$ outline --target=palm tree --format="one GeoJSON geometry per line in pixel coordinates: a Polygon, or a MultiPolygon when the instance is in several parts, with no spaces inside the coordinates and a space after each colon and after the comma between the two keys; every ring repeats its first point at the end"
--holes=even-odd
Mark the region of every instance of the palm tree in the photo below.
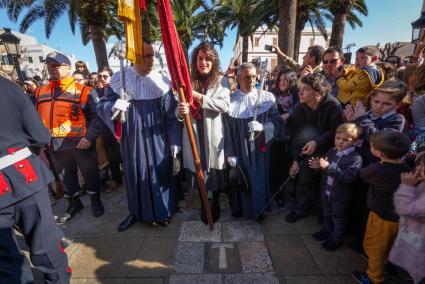
{"type": "Polygon", "coordinates": [[[294,50],[294,57],[296,61],[299,53],[299,49],[301,38],[301,34],[304,29],[308,22],[312,29],[314,34],[316,29],[320,32],[327,41],[328,36],[324,19],[323,14],[325,7],[324,2],[319,0],[298,0],[297,7],[297,18],[295,31],[294,50]]]}
{"type": "Polygon", "coordinates": [[[278,39],[279,47],[284,53],[290,57],[294,57],[294,50],[295,52],[294,46],[295,34],[297,18],[297,0],[279,0],[279,34],[278,39]]]}
{"type": "Polygon", "coordinates": [[[329,15],[328,18],[332,19],[332,32],[330,40],[330,45],[342,47],[343,40],[345,27],[345,23],[348,22],[353,29],[357,26],[362,27],[362,22],[354,12],[358,12],[363,15],[368,16],[368,10],[366,5],[365,0],[326,0],[326,4],[328,9],[332,16],[329,15]]]}
{"type": "Polygon", "coordinates": [[[72,32],[75,33],[75,28],[78,24],[81,33],[83,44],[87,44],[91,40],[93,44],[98,67],[109,66],[107,58],[106,45],[106,41],[109,36],[115,35],[120,38],[123,34],[123,27],[122,23],[118,21],[117,12],[117,2],[113,0],[21,0],[2,0],[0,3],[0,8],[7,7],[8,16],[12,20],[16,21],[24,8],[29,8],[20,24],[20,32],[26,32],[31,25],[36,21],[40,19],[44,19],[45,32],[47,39],[51,34],[53,29],[57,21],[64,13],[68,14],[72,32]]]}
{"type": "Polygon", "coordinates": [[[247,62],[248,58],[248,42],[249,38],[261,25],[265,23],[263,17],[263,10],[258,8],[262,5],[262,1],[254,0],[221,0],[216,7],[215,11],[216,19],[221,20],[224,27],[227,28],[237,28],[237,38],[242,37],[242,62],[247,62]]]}

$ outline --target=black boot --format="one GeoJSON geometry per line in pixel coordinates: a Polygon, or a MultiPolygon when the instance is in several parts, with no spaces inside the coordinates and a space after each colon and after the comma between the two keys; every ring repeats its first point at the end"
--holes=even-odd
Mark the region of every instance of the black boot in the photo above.
{"type": "Polygon", "coordinates": [[[94,217],[98,217],[104,214],[104,207],[100,199],[100,194],[99,192],[90,195],[91,199],[92,211],[92,213],[94,217]]]}
{"type": "Polygon", "coordinates": [[[212,214],[213,222],[215,223],[220,217],[220,193],[218,190],[217,192],[213,192],[212,209],[212,214]]]}
{"type": "Polygon", "coordinates": [[[84,207],[79,197],[75,196],[76,197],[67,197],[68,205],[68,206],[65,213],[57,218],[57,222],[61,224],[64,223],[65,223],[73,218],[77,213],[81,211],[84,207]]]}

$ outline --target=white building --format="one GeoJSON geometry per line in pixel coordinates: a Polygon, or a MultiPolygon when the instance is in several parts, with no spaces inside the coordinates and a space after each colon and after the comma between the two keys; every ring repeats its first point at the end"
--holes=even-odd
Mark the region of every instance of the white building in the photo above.
{"type": "MultiPolygon", "coordinates": [[[[161,42],[154,42],[153,45],[155,53],[154,65],[154,69],[157,70],[165,70],[168,74],[168,67],[164,50],[163,45],[161,42]]],[[[112,54],[112,55],[108,60],[109,65],[111,69],[112,69],[114,73],[118,71],[119,71],[120,67],[119,59],[117,58],[112,54]]],[[[113,48],[114,44],[107,44],[108,54],[110,53],[112,48],[113,48]]],[[[126,67],[130,65],[130,64],[126,59],[124,65],[126,67]]]]}
{"type": "MultiPolygon", "coordinates": [[[[36,38],[28,35],[12,31],[12,33],[20,39],[21,56],[20,67],[22,72],[25,72],[26,77],[32,77],[36,75],[40,76],[43,78],[47,78],[47,71],[42,60],[45,59],[47,54],[54,51],[62,52],[43,44],[38,43],[36,38]]],[[[71,60],[71,66],[74,70],[76,59],[75,54],[71,54],[63,53],[71,60]]],[[[6,58],[6,52],[3,48],[0,52],[2,58],[6,58]]],[[[0,34],[4,32],[0,29],[0,34]]]]}
{"type": "MultiPolygon", "coordinates": [[[[248,39],[248,61],[250,62],[259,57],[268,58],[271,63],[272,70],[277,64],[277,55],[264,49],[265,45],[278,45],[278,30],[277,28],[264,32],[265,28],[261,27],[248,39]]],[[[329,44],[320,33],[321,32],[315,30],[315,34],[311,28],[312,27],[307,27],[302,31],[299,51],[298,62],[302,64],[302,57],[306,54],[308,47],[315,45],[319,45],[327,48],[329,44]]],[[[231,67],[237,59],[240,63],[242,60],[242,37],[239,36],[233,48],[233,56],[230,63],[231,67]]],[[[332,30],[328,30],[329,39],[332,30]]]]}

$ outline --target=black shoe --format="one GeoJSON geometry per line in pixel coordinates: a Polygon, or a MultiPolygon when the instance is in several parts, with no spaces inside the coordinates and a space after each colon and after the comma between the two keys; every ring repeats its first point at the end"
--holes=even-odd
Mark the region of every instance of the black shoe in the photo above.
{"type": "Polygon", "coordinates": [[[294,223],[301,219],[305,218],[307,216],[305,215],[297,214],[296,212],[292,212],[288,214],[285,218],[285,220],[289,223],[294,223]]]}
{"type": "Polygon", "coordinates": [[[84,207],[79,197],[69,197],[67,198],[68,204],[68,206],[65,213],[58,217],[57,220],[58,223],[61,224],[65,223],[73,218],[77,213],[81,211],[84,207]]]}
{"type": "Polygon", "coordinates": [[[220,192],[213,192],[212,209],[212,213],[213,223],[217,222],[217,221],[220,217],[220,192]]]}
{"type": "Polygon", "coordinates": [[[333,238],[329,238],[320,245],[325,248],[327,250],[332,251],[336,249],[342,245],[342,241],[336,240],[333,239],[333,238]]]}
{"type": "Polygon", "coordinates": [[[124,221],[120,224],[118,228],[118,232],[122,232],[127,230],[133,225],[137,222],[137,219],[135,215],[131,214],[129,214],[124,221]]]}
{"type": "Polygon", "coordinates": [[[313,238],[319,241],[325,241],[329,236],[330,234],[331,233],[323,229],[321,229],[321,230],[313,234],[312,235],[313,238]]]}
{"type": "Polygon", "coordinates": [[[100,199],[100,194],[99,192],[97,193],[91,194],[91,201],[92,209],[92,213],[94,217],[99,217],[104,214],[104,207],[100,199]]]}
{"type": "Polygon", "coordinates": [[[62,237],[60,240],[60,242],[61,246],[65,249],[73,242],[72,240],[65,237],[62,237]]]}
{"type": "Polygon", "coordinates": [[[352,272],[352,276],[358,283],[365,284],[372,284],[372,282],[367,275],[368,274],[355,270],[353,271],[352,272]]]}
{"type": "Polygon", "coordinates": [[[240,218],[242,216],[242,212],[240,211],[234,211],[236,212],[232,212],[232,217],[235,218],[240,218]]]}

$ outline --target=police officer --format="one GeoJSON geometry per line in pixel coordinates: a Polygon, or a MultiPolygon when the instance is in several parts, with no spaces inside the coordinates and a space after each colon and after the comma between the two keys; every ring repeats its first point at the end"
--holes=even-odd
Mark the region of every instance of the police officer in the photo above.
{"type": "Polygon", "coordinates": [[[99,218],[104,212],[104,208],[100,198],[101,181],[98,169],[98,161],[95,145],[96,137],[102,132],[102,122],[96,114],[96,107],[98,100],[96,91],[90,87],[79,84],[71,75],[71,63],[67,56],[57,52],[52,52],[47,55],[45,62],[50,78],[49,84],[42,86],[35,91],[36,107],[44,124],[50,131],[52,138],[50,153],[54,167],[59,174],[65,186],[65,196],[68,202],[68,206],[65,213],[56,220],[60,223],[64,223],[71,219],[84,207],[79,198],[80,188],[78,181],[78,167],[84,178],[87,192],[91,195],[92,215],[99,218]]]}
{"type": "Polygon", "coordinates": [[[50,136],[48,131],[42,123],[31,101],[16,84],[0,76],[0,182],[0,283],[33,283],[33,278],[31,270],[25,257],[20,253],[12,227],[17,226],[24,236],[29,249],[32,262],[43,274],[47,283],[69,283],[70,269],[67,262],[67,258],[60,243],[60,237],[64,235],[57,225],[52,214],[48,193],[48,184],[54,180],[52,174],[41,160],[33,152],[38,151],[50,142],[50,136]]]}

